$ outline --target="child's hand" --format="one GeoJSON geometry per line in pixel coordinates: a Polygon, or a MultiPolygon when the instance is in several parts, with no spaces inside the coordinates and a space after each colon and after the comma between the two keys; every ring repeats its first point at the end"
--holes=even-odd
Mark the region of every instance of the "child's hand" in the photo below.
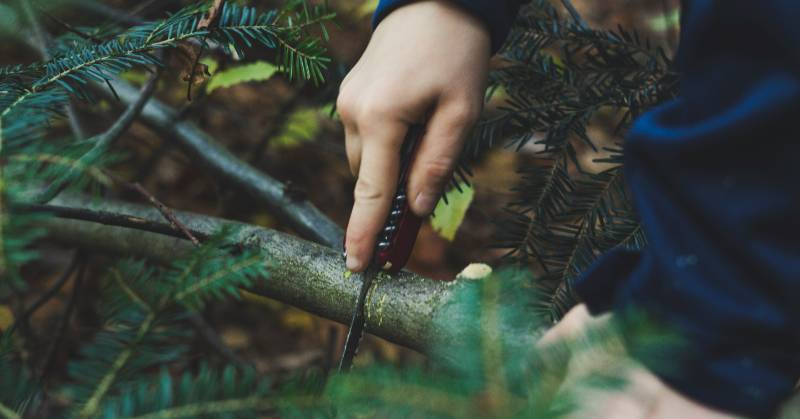
{"type": "Polygon", "coordinates": [[[418,1],[394,11],[379,24],[364,54],[343,82],[338,100],[338,109],[345,127],[347,153],[351,170],[358,178],[355,189],[355,203],[346,234],[347,268],[353,271],[362,271],[369,264],[377,236],[385,221],[395,191],[399,168],[399,150],[410,125],[427,121],[427,128],[411,170],[408,188],[409,202],[414,213],[424,217],[432,211],[453,171],[467,134],[480,113],[486,84],[490,54],[490,34],[478,19],[445,0],[433,1],[418,1]]]}

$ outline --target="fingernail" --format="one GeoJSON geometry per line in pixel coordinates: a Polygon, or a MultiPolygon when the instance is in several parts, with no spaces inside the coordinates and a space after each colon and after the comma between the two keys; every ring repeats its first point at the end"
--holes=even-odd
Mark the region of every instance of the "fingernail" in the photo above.
{"type": "Polygon", "coordinates": [[[348,254],[347,257],[346,262],[346,266],[348,270],[355,272],[359,271],[361,267],[361,263],[359,259],[352,255],[348,254]]]}
{"type": "Polygon", "coordinates": [[[417,196],[415,203],[417,210],[423,213],[427,214],[431,213],[434,209],[437,203],[437,196],[428,192],[420,192],[417,196]]]}

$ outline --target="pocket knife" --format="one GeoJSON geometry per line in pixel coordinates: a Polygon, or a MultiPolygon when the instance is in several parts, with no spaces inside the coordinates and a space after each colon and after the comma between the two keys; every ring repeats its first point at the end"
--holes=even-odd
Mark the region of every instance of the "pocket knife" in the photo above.
{"type": "Polygon", "coordinates": [[[397,189],[392,202],[390,212],[379,235],[373,254],[372,262],[362,275],[362,284],[356,302],[338,369],[340,373],[349,369],[356,354],[364,334],[365,320],[364,309],[367,295],[374,279],[377,274],[382,271],[392,274],[399,272],[405,265],[410,257],[423,219],[413,214],[408,203],[407,188],[409,172],[415,153],[424,131],[424,126],[415,125],[410,128],[402,146],[400,156],[400,171],[397,185],[397,189]]]}

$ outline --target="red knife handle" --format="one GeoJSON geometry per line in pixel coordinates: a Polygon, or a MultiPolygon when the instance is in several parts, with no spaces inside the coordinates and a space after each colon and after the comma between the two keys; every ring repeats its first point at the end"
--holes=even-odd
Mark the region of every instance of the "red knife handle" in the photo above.
{"type": "Polygon", "coordinates": [[[421,138],[424,133],[424,126],[417,125],[410,127],[401,151],[401,164],[397,190],[393,199],[388,217],[378,237],[373,263],[381,269],[392,274],[400,271],[407,263],[411,255],[423,220],[413,213],[408,203],[407,184],[412,163],[421,138]]]}

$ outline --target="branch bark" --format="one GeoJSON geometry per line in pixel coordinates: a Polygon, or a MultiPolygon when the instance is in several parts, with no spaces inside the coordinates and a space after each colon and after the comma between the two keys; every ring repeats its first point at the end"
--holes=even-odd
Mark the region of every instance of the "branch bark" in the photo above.
{"type": "MultiPolygon", "coordinates": [[[[176,121],[176,111],[156,99],[151,99],[144,108],[140,116],[144,123],[162,135],[175,139],[181,148],[209,170],[230,184],[247,192],[260,203],[267,206],[292,228],[302,236],[334,248],[341,248],[343,241],[343,230],[307,200],[296,200],[284,193],[285,188],[283,184],[246,163],[225,149],[206,133],[192,123],[184,121],[176,121]]],[[[137,89],[117,79],[114,83],[115,90],[122,101],[127,104],[134,102],[138,96],[137,89]]],[[[104,94],[111,94],[104,89],[104,94]]]]}
{"type": "MultiPolygon", "coordinates": [[[[360,286],[361,275],[345,276],[346,269],[338,251],[272,230],[206,216],[176,211],[174,216],[198,237],[206,237],[229,223],[239,227],[236,240],[243,245],[264,249],[270,257],[270,276],[248,290],[281,301],[329,319],[345,324],[349,321],[360,286]]],[[[155,262],[169,263],[182,253],[191,251],[193,245],[170,226],[155,209],[146,206],[67,195],[55,199],[50,206],[35,206],[39,210],[52,208],[55,216],[42,222],[51,238],[66,244],[101,251],[146,258],[155,262]],[[130,222],[128,228],[111,224],[130,222]]],[[[403,272],[395,276],[380,275],[374,282],[365,308],[368,333],[425,353],[431,342],[448,342],[457,340],[470,325],[455,319],[442,319],[438,317],[461,284],[457,281],[450,283],[428,279],[408,272],[403,272]]]]}

